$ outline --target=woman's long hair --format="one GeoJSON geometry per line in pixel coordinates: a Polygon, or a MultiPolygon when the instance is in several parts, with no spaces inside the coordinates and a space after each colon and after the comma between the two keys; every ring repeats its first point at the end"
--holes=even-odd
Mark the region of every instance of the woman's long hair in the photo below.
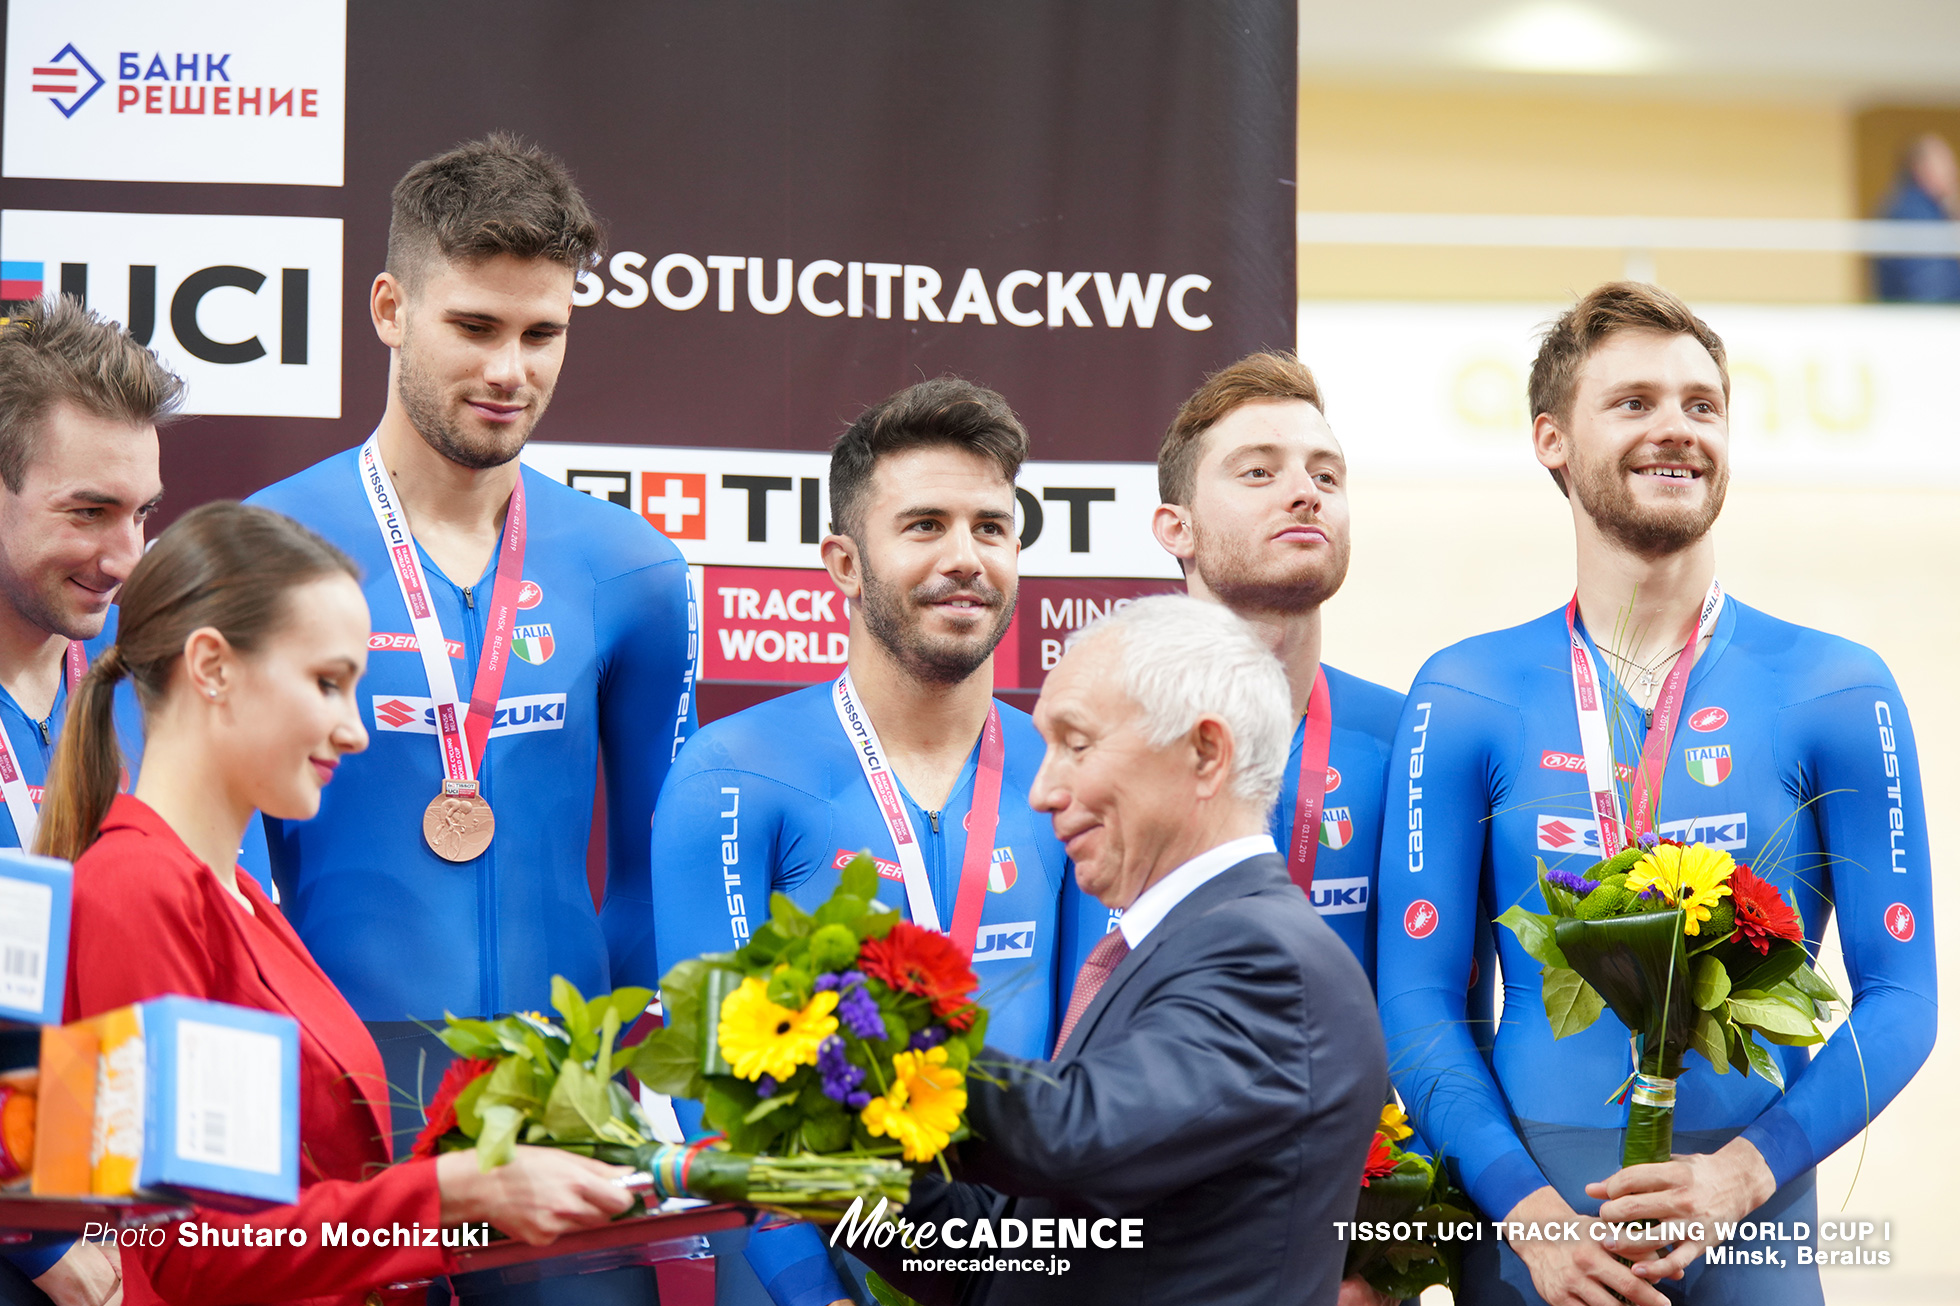
{"type": "Polygon", "coordinates": [[[37,852],[73,861],[94,841],[117,790],[123,767],[113,714],[116,685],[127,675],[133,680],[147,719],[161,700],[192,631],[213,627],[240,653],[248,656],[288,618],[287,594],[300,585],[339,572],[359,580],[359,571],[344,553],[299,523],[266,509],[222,500],[192,510],[161,534],[121,587],[117,640],[94,661],[71,699],[41,806],[36,845],[37,852]]]}

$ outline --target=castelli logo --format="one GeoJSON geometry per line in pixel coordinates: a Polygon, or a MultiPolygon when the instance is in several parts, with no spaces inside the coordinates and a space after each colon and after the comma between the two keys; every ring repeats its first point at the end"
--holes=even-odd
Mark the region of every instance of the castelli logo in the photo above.
{"type": "Polygon", "coordinates": [[[1895,903],[1886,909],[1885,921],[1888,932],[1896,939],[1902,942],[1911,940],[1915,933],[1915,918],[1909,907],[1902,903],[1895,903]]]}
{"type": "Polygon", "coordinates": [[[1729,715],[1724,708],[1718,706],[1701,709],[1692,714],[1688,722],[1690,728],[1699,732],[1712,732],[1720,729],[1728,723],[1729,715]]]}
{"type": "Polygon", "coordinates": [[[1417,899],[1407,906],[1404,916],[1404,928],[1409,937],[1420,940],[1429,936],[1437,926],[1439,918],[1436,907],[1427,900],[1417,899]]]}
{"type": "Polygon", "coordinates": [[[1333,793],[1340,787],[1342,780],[1341,773],[1335,768],[1330,765],[1327,769],[1324,792],[1333,793]]]}
{"type": "Polygon", "coordinates": [[[529,580],[524,580],[521,585],[516,602],[518,609],[529,610],[538,607],[543,600],[543,592],[541,588],[536,582],[529,580]]]}

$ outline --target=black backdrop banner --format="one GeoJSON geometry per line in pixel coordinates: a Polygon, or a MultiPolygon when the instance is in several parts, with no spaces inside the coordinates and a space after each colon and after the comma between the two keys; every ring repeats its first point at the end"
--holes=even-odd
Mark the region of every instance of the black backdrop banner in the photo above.
{"type": "Polygon", "coordinates": [[[90,102],[14,96],[0,233],[7,260],[39,260],[88,263],[96,299],[144,255],[36,253],[28,212],[329,217],[344,224],[336,418],[282,416],[279,402],[185,422],[165,439],[169,511],[250,492],[363,438],[384,406],[386,356],[366,321],[367,286],[383,261],[390,186],[416,160],[496,128],[518,131],[568,159],[608,228],[610,261],[583,290],[567,363],[541,441],[820,451],[863,406],[921,377],[952,371],[1001,390],[1027,422],[1038,459],[1148,461],[1170,413],[1209,368],[1293,338],[1295,7],[1287,0],[880,0],[713,3],[349,0],[345,7],[345,82],[296,101],[328,120],[344,105],[344,185],[237,184],[256,173],[285,181],[278,153],[214,161],[207,173],[36,165],[13,139],[25,131],[72,159],[93,117],[101,128],[219,131],[223,122],[160,114],[154,78],[167,76],[168,114],[228,82],[281,82],[279,61],[309,54],[279,47],[183,73],[183,50],[245,49],[247,36],[200,21],[198,4],[148,3],[142,31],[99,18],[72,31],[29,14],[60,7],[14,0],[5,73],[16,84],[57,55],[107,83],[90,102]]]}

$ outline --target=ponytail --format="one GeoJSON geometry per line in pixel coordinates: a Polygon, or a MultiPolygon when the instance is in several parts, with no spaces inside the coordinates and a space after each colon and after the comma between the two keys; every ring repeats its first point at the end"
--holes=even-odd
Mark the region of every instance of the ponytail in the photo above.
{"type": "Polygon", "coordinates": [[[116,687],[127,673],[119,646],[113,645],[95,660],[71,697],[63,731],[52,762],[40,812],[34,851],[73,862],[93,843],[117,790],[123,764],[115,729],[114,704],[116,687]]]}
{"type": "Polygon", "coordinates": [[[359,581],[358,569],[341,551],[300,524],[271,511],[234,502],[214,502],[193,509],[160,536],[120,587],[118,638],[95,662],[74,692],[44,795],[34,850],[73,862],[96,840],[123,774],[113,712],[116,687],[127,676],[133,683],[146,720],[172,690],[172,677],[191,632],[206,627],[218,630],[234,650],[248,656],[289,617],[287,597],[294,588],[324,575],[343,574],[359,581]]]}

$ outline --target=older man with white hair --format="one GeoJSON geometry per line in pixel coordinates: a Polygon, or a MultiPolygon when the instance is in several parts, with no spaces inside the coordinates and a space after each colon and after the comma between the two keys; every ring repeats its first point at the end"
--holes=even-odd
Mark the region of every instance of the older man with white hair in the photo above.
{"type": "Polygon", "coordinates": [[[935,1232],[892,1277],[925,1301],[1148,1305],[1152,1303],[1334,1303],[1346,1248],[1335,1222],[1348,1221],[1387,1084],[1384,1045],[1364,972],[1290,879],[1266,826],[1287,756],[1290,694],[1282,669],[1251,629],[1227,609],[1179,595],[1143,599],[1083,632],[1048,678],[1033,718],[1048,747],[1029,801],[1050,814],[1083,889],[1123,915],[1081,970],[1052,1064],[985,1054],[968,1080],[973,1141],[960,1146],[959,1183],[920,1182],[904,1216],[935,1232]]]}

